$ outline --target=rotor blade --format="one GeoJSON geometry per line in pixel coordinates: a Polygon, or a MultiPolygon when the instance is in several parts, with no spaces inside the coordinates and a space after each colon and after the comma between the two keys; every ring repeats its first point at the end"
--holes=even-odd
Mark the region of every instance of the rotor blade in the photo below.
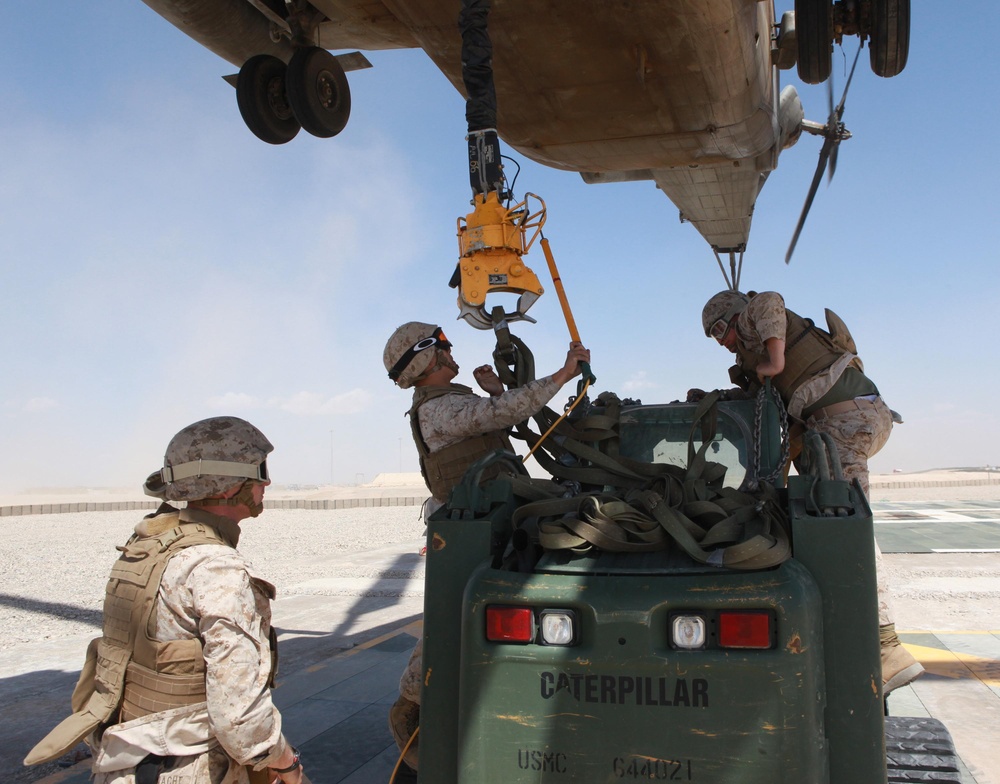
{"type": "MultiPolygon", "coordinates": [[[[826,81],[827,92],[828,116],[824,134],[826,139],[830,138],[831,133],[836,131],[836,127],[838,123],[838,119],[835,113],[834,102],[834,78],[832,72],[826,81]]],[[[834,147],[828,170],[828,183],[832,180],[833,172],[836,166],[837,149],[834,147]]]]}
{"type": "Polygon", "coordinates": [[[827,93],[830,112],[826,126],[823,131],[824,141],[820,154],[820,159],[801,214],[785,258],[786,264],[790,261],[808,213],[817,191],[818,187],[829,162],[828,182],[832,179],[836,169],[839,145],[844,138],[850,138],[850,134],[841,124],[846,98],[861,51],[861,45],[859,45],[841,99],[836,108],[833,107],[833,92],[832,75],[827,81],[827,93]]]}
{"type": "Polygon", "coordinates": [[[808,213],[822,179],[831,150],[836,148],[836,144],[830,139],[826,139],[820,153],[819,163],[816,170],[801,214],[785,257],[786,265],[790,261],[808,213]]]}
{"type": "Polygon", "coordinates": [[[861,44],[860,43],[854,59],[845,87],[842,97],[837,107],[836,112],[837,120],[840,121],[843,115],[846,98],[860,54],[861,48],[861,44]]]}
{"type": "MultiPolygon", "coordinates": [[[[839,124],[843,116],[846,102],[846,96],[852,81],[861,50],[861,45],[859,44],[841,99],[836,109],[836,123],[839,124]]],[[[839,143],[842,138],[837,138],[831,154],[828,172],[828,183],[832,181],[836,169],[839,149],[839,143]]],[[[841,129],[832,127],[827,130],[839,133],[841,129]]],[[[829,92],[829,99],[832,104],[832,86],[829,92]]],[[[834,122],[834,117],[832,113],[830,124],[832,126],[834,122]]],[[[828,83],[832,85],[832,76],[828,83]]]]}
{"type": "Polygon", "coordinates": [[[827,88],[828,108],[828,125],[833,123],[835,118],[834,111],[833,82],[833,77],[831,72],[831,76],[826,81],[827,88]]]}

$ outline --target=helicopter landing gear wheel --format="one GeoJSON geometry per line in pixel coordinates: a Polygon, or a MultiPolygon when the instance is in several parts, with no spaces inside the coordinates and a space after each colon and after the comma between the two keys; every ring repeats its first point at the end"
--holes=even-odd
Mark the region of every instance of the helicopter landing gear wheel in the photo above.
{"type": "Polygon", "coordinates": [[[239,109],[246,125],[259,139],[271,144],[283,144],[293,139],[301,127],[287,100],[285,87],[286,65],[276,57],[262,54],[252,57],[244,63],[238,74],[236,90],[239,109]]]}
{"type": "Polygon", "coordinates": [[[905,67],[908,57],[910,22],[910,0],[873,0],[871,13],[870,60],[872,71],[877,75],[883,77],[891,77],[899,74],[905,67]]]}
{"type": "Polygon", "coordinates": [[[349,118],[351,105],[350,92],[347,77],[340,63],[327,50],[317,47],[306,47],[296,51],[289,63],[286,78],[286,85],[289,102],[296,117],[306,131],[315,136],[326,138],[334,136],[343,130],[349,118]]]}
{"type": "Polygon", "coordinates": [[[800,80],[810,84],[818,84],[824,82],[830,75],[832,68],[831,52],[832,46],[831,21],[830,22],[831,6],[830,0],[795,0],[794,6],[797,43],[797,70],[800,80]]]}

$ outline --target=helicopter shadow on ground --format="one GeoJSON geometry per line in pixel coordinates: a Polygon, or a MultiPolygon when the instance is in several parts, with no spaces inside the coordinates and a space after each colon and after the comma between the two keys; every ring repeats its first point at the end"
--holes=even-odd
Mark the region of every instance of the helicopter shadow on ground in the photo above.
{"type": "MultiPolygon", "coordinates": [[[[281,636],[278,687],[274,701],[290,713],[299,698],[291,692],[301,692],[314,678],[310,672],[325,661],[391,633],[421,618],[423,609],[422,582],[401,594],[401,576],[412,578],[423,560],[419,555],[400,553],[382,561],[385,565],[354,594],[328,596],[321,593],[292,595],[273,602],[275,627],[281,636]],[[281,686],[287,682],[287,696],[283,698],[281,686]]],[[[19,674],[0,679],[0,734],[6,741],[0,748],[0,766],[14,782],[35,782],[64,770],[87,756],[86,746],[82,743],[58,760],[28,769],[21,764],[25,755],[45,734],[69,714],[70,697],[80,672],[89,639],[100,632],[102,612],[69,604],[28,600],[7,594],[0,594],[0,607],[11,606],[34,613],[92,625],[93,633],[51,641],[52,646],[63,648],[62,659],[75,662],[73,670],[52,669],[50,656],[44,669],[33,670],[31,653],[18,663],[19,674]]],[[[415,638],[402,634],[403,642],[391,641],[393,660],[382,663],[379,689],[387,692],[379,698],[386,714],[415,638]]],[[[380,742],[392,743],[383,717],[380,722],[380,742]]],[[[328,700],[338,696],[336,683],[326,689],[328,700]]]]}

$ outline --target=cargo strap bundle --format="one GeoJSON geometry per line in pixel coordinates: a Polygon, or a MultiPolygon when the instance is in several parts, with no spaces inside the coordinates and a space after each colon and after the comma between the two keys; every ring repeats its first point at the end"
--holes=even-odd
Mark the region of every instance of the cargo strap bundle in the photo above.
{"type": "MultiPolygon", "coordinates": [[[[567,498],[543,498],[522,504],[513,514],[513,525],[546,550],[569,549],[580,552],[594,548],[611,552],[646,552],[679,547],[698,563],[737,569],[757,569],[778,565],[791,555],[785,517],[772,486],[765,484],[756,495],[721,486],[723,468],[703,458],[709,439],[695,452],[687,470],[664,464],[642,464],[619,457],[614,461],[605,453],[578,442],[558,428],[560,446],[573,454],[596,452],[603,458],[600,467],[568,467],[555,460],[550,461],[554,476],[571,473],[578,480],[585,473],[591,481],[603,473],[607,480],[604,492],[578,494],[567,498]],[[616,487],[619,477],[627,487],[616,487]]],[[[549,492],[565,491],[565,487],[522,477],[513,479],[515,496],[530,497],[549,492]]],[[[714,409],[714,398],[701,408],[706,416],[714,409]]],[[[591,431],[595,423],[584,418],[583,423],[591,431]]],[[[609,392],[601,396],[608,403],[609,392]]]]}
{"type": "MultiPolygon", "coordinates": [[[[716,430],[718,392],[709,393],[697,407],[688,440],[688,468],[659,463],[644,463],[618,454],[620,401],[614,393],[605,392],[598,396],[596,410],[559,423],[547,441],[532,454],[557,481],[538,480],[523,476],[511,478],[515,495],[526,501],[514,513],[512,522],[522,537],[547,549],[586,551],[593,548],[614,552],[645,552],[680,547],[696,562],[736,569],[758,569],[777,565],[791,556],[787,520],[773,486],[763,482],[753,494],[723,486],[726,467],[705,458],[716,430]],[[603,488],[598,492],[580,492],[582,485],[603,488]],[[695,435],[701,430],[701,445],[695,446],[695,435]]],[[[522,385],[534,377],[529,350],[518,338],[498,332],[498,347],[494,354],[500,376],[508,386],[522,385]]],[[[541,437],[522,422],[513,435],[534,448],[541,437]]],[[[559,417],[547,407],[533,418],[543,434],[559,417]]]]}

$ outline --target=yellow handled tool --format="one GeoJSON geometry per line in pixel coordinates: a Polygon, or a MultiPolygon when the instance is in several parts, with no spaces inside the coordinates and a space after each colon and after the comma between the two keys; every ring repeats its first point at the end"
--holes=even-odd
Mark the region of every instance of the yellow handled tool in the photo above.
{"type": "MultiPolygon", "coordinates": [[[[571,340],[577,342],[582,342],[573,316],[568,301],[548,240],[543,236],[540,241],[549,269],[557,295],[559,299],[570,334],[571,340]]],[[[589,363],[580,363],[582,367],[582,380],[592,383],[596,382],[596,377],[592,373],[589,363]]]]}

